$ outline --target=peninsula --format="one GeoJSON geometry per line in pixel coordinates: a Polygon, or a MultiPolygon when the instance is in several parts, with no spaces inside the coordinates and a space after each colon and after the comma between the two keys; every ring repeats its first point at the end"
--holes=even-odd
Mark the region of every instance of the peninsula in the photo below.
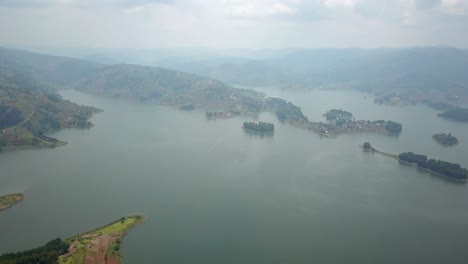
{"type": "Polygon", "coordinates": [[[432,159],[428,159],[427,156],[410,152],[402,153],[398,155],[391,154],[380,151],[372,147],[370,143],[365,142],[363,146],[359,146],[364,150],[369,152],[376,153],[383,155],[387,157],[393,158],[403,163],[415,166],[426,171],[455,180],[464,182],[468,181],[468,171],[466,168],[462,168],[459,164],[452,163],[445,161],[432,159]]]}
{"type": "Polygon", "coordinates": [[[0,82],[0,151],[4,151],[31,148],[44,148],[61,146],[67,143],[57,139],[45,136],[47,133],[59,130],[65,128],[89,128],[93,126],[88,120],[92,115],[100,110],[93,107],[78,105],[67,100],[62,99],[59,95],[51,92],[31,90],[18,87],[14,84],[4,83],[0,82]]]}
{"type": "Polygon", "coordinates": [[[114,263],[121,263],[121,245],[122,239],[129,230],[145,220],[144,216],[137,215],[137,216],[122,217],[118,220],[100,228],[70,238],[64,241],[69,245],[67,253],[60,256],[58,264],[81,263],[95,263],[99,264],[114,263]]]}
{"type": "Polygon", "coordinates": [[[335,137],[342,134],[357,133],[376,133],[394,135],[399,135],[402,131],[402,125],[399,123],[391,121],[379,120],[374,121],[366,120],[357,120],[354,118],[352,113],[339,109],[333,109],[322,115],[327,119],[327,122],[313,122],[306,120],[296,120],[290,123],[296,126],[304,128],[322,136],[331,137],[335,137]]]}
{"type": "Polygon", "coordinates": [[[77,263],[116,264],[121,263],[121,245],[122,239],[129,230],[145,220],[144,216],[137,215],[135,216],[123,217],[103,227],[63,240],[59,238],[52,240],[45,245],[34,249],[15,253],[8,253],[0,256],[0,264],[44,263],[51,263],[68,264],[77,263]]]}
{"type": "Polygon", "coordinates": [[[19,203],[20,202],[24,199],[24,194],[18,193],[14,194],[13,194],[2,196],[0,196],[0,211],[6,210],[19,203]]]}

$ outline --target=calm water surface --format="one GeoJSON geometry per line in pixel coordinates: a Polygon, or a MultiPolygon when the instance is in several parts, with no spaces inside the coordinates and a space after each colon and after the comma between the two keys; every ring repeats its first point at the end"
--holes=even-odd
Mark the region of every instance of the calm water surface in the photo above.
{"type": "Polygon", "coordinates": [[[322,138],[312,133],[280,123],[270,114],[261,114],[261,120],[274,122],[277,130],[272,138],[246,134],[240,127],[245,118],[211,121],[206,121],[203,112],[184,112],[161,106],[101,98],[72,91],[63,91],[63,96],[71,101],[99,107],[106,111],[91,118],[95,126],[89,130],[63,130],[51,136],[70,142],[66,146],[54,149],[28,150],[0,154],[0,193],[26,192],[26,201],[0,214],[0,253],[27,249],[41,245],[55,237],[66,237],[95,228],[125,215],[144,213],[149,220],[130,232],[124,241],[124,263],[365,263],[468,263],[468,187],[428,174],[385,157],[362,152],[357,146],[367,140],[377,148],[392,153],[412,151],[459,163],[468,168],[468,124],[450,122],[436,117],[436,112],[424,106],[414,106],[400,108],[376,105],[363,94],[355,92],[319,91],[298,94],[263,88],[268,95],[283,97],[302,107],[304,113],[312,120],[323,120],[321,114],[332,108],[340,108],[353,112],[358,119],[390,119],[404,124],[403,133],[398,137],[370,134],[353,134],[331,139],[322,138]],[[436,132],[450,132],[458,137],[461,143],[451,148],[440,146],[430,138],[436,132]]]}

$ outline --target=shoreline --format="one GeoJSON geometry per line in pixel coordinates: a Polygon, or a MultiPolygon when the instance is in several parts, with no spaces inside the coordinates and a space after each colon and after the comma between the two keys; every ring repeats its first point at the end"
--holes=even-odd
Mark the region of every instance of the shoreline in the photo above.
{"type": "Polygon", "coordinates": [[[0,196],[0,201],[10,199],[14,199],[14,201],[10,201],[10,202],[2,206],[0,204],[0,212],[7,210],[16,205],[24,200],[25,196],[23,193],[17,193],[13,194],[10,194],[2,196],[0,196]]]}
{"type": "Polygon", "coordinates": [[[446,178],[454,181],[461,182],[465,183],[468,182],[468,179],[459,179],[447,176],[436,172],[426,168],[420,167],[418,164],[405,161],[401,160],[398,156],[398,155],[387,153],[376,149],[370,150],[366,149],[365,150],[363,146],[358,146],[361,148],[365,151],[368,152],[380,154],[387,157],[392,158],[404,164],[409,165],[410,165],[417,168],[418,169],[428,172],[432,174],[446,178]]]}
{"type": "Polygon", "coordinates": [[[146,221],[147,217],[144,215],[133,215],[131,216],[123,217],[103,226],[94,229],[71,237],[63,241],[69,243],[69,249],[67,253],[59,256],[58,264],[81,263],[87,263],[89,262],[101,264],[110,263],[122,263],[122,240],[128,233],[132,229],[146,221]]]}
{"type": "Polygon", "coordinates": [[[247,132],[256,134],[261,135],[272,135],[276,132],[275,131],[267,132],[260,132],[253,130],[242,127],[241,127],[243,130],[247,132]]]}

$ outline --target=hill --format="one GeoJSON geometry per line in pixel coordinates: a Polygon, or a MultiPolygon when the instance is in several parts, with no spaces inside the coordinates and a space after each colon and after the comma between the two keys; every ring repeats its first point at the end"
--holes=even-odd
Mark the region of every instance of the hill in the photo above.
{"type": "Polygon", "coordinates": [[[0,140],[4,150],[18,148],[56,146],[65,143],[44,136],[48,132],[67,127],[85,128],[93,125],[86,120],[99,109],[77,105],[62,99],[57,95],[56,90],[67,88],[73,88],[86,92],[113,97],[154,102],[169,106],[199,108],[256,116],[261,111],[275,112],[284,121],[295,119],[305,119],[300,108],[281,99],[278,104],[273,104],[261,93],[246,89],[237,89],[213,79],[183,72],[163,68],[124,64],[108,66],[92,62],[75,59],[0,48],[0,129],[2,129],[0,140]]]}
{"type": "Polygon", "coordinates": [[[156,67],[151,67],[125,64],[102,67],[94,77],[76,84],[76,88],[82,91],[102,95],[114,97],[155,102],[160,104],[179,107],[186,105],[192,105],[198,108],[211,108],[219,110],[235,109],[243,113],[250,113],[255,114],[262,110],[263,94],[251,90],[234,88],[219,81],[213,79],[177,71],[156,67]]]}
{"type": "Polygon", "coordinates": [[[12,150],[22,148],[30,148],[53,147],[65,144],[66,143],[46,136],[47,133],[64,128],[90,128],[92,125],[88,120],[98,109],[86,106],[81,106],[61,98],[57,95],[51,94],[45,94],[37,91],[17,87],[6,84],[0,84],[0,150],[12,150]]]}
{"type": "Polygon", "coordinates": [[[402,104],[425,103],[431,106],[441,106],[460,105],[468,103],[468,75],[464,74],[468,66],[468,50],[445,47],[416,47],[414,48],[346,49],[295,49],[278,57],[262,59],[254,59],[238,62],[232,60],[219,63],[212,63],[192,61],[190,69],[186,64],[180,66],[174,65],[174,68],[184,68],[193,70],[197,73],[212,77],[230,83],[248,86],[274,86],[286,89],[307,90],[316,88],[327,89],[356,89],[371,93],[376,96],[376,102],[390,104],[402,104]]]}

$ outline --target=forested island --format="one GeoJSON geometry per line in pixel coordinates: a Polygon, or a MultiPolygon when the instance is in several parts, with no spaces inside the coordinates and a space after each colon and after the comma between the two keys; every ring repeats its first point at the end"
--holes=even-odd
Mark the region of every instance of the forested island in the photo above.
{"type": "Polygon", "coordinates": [[[466,168],[462,168],[459,164],[452,163],[445,161],[432,159],[428,159],[427,156],[410,152],[407,152],[396,155],[383,152],[372,147],[370,143],[366,142],[361,146],[363,150],[384,155],[385,156],[392,158],[404,163],[413,165],[430,172],[456,180],[461,181],[468,181],[468,171],[466,168]]]}
{"type": "Polygon", "coordinates": [[[454,109],[450,109],[438,114],[438,116],[443,118],[452,120],[457,121],[464,122],[468,122],[468,108],[452,108],[454,109]]]}
{"type": "Polygon", "coordinates": [[[434,140],[443,145],[450,146],[454,145],[458,143],[458,139],[454,136],[453,136],[449,133],[450,134],[441,133],[437,133],[439,134],[434,134],[432,137],[434,140]]]}
{"type": "Polygon", "coordinates": [[[402,153],[398,156],[400,160],[408,163],[415,164],[419,167],[425,169],[429,170],[438,174],[449,177],[454,179],[466,181],[468,178],[468,171],[466,168],[462,168],[459,164],[452,163],[445,161],[432,159],[428,159],[425,155],[417,154],[410,152],[405,152],[407,153],[402,153]]]}
{"type": "Polygon", "coordinates": [[[20,202],[24,199],[24,194],[18,193],[14,194],[11,194],[3,196],[0,196],[0,211],[6,210],[10,208],[20,202]]]}
{"type": "Polygon", "coordinates": [[[261,122],[255,123],[257,122],[244,122],[242,128],[247,131],[262,134],[270,134],[274,132],[274,125],[273,123],[261,122]]]}
{"type": "Polygon", "coordinates": [[[34,249],[21,252],[4,254],[0,256],[0,264],[29,264],[33,263],[50,264],[88,263],[107,264],[112,264],[121,263],[121,244],[123,236],[132,228],[144,221],[144,216],[135,216],[123,217],[118,220],[100,228],[63,240],[59,238],[52,240],[45,245],[34,249]]]}

